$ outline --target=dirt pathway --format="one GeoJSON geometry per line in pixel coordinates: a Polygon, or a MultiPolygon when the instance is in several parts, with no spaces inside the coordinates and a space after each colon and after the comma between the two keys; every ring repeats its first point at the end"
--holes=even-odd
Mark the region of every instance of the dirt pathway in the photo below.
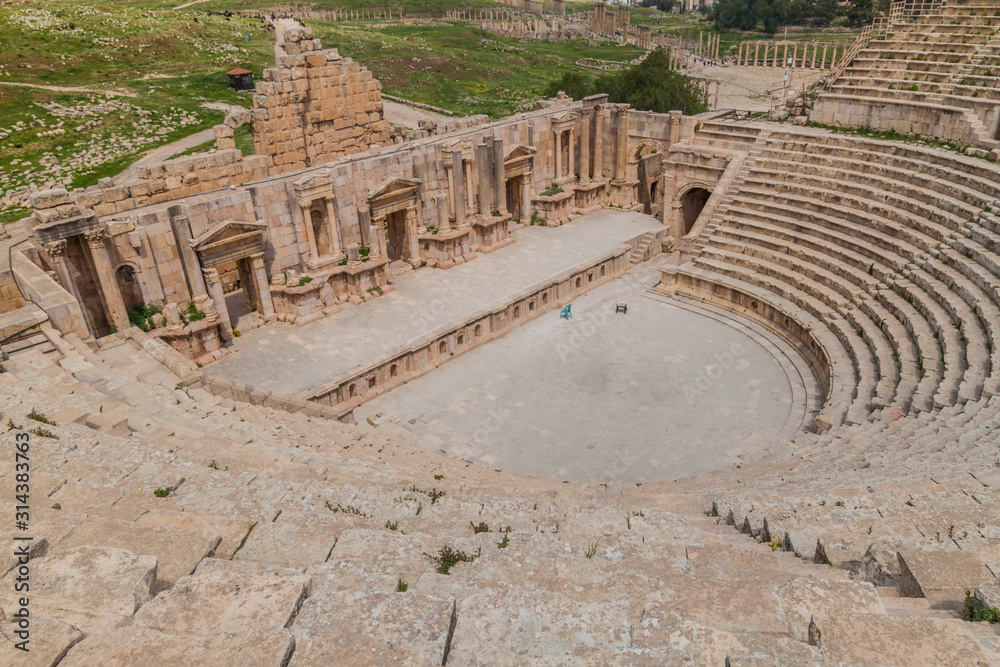
{"type": "Polygon", "coordinates": [[[82,87],[69,87],[17,82],[0,81],[0,85],[26,87],[34,88],[57,92],[62,92],[81,93],[118,96],[135,97],[136,93],[128,91],[120,91],[97,89],[82,87]]]}

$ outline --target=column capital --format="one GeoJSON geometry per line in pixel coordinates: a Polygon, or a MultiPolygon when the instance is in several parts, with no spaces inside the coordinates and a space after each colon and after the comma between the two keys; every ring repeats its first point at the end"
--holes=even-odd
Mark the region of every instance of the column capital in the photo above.
{"type": "Polygon", "coordinates": [[[91,231],[85,232],[84,235],[89,246],[91,248],[95,249],[104,247],[104,238],[105,234],[103,228],[91,231]]]}
{"type": "Polygon", "coordinates": [[[626,116],[627,112],[629,111],[629,107],[626,105],[617,107],[615,111],[616,115],[621,117],[626,116]]]}
{"type": "Polygon", "coordinates": [[[250,256],[249,258],[254,269],[263,268],[264,264],[264,257],[263,253],[259,253],[250,256]]]}
{"type": "Polygon", "coordinates": [[[61,239],[59,240],[44,244],[45,251],[51,261],[57,263],[66,261],[67,239],[61,239]]]}
{"type": "Polygon", "coordinates": [[[221,281],[220,280],[217,268],[203,268],[202,271],[206,283],[213,284],[221,281]]]}

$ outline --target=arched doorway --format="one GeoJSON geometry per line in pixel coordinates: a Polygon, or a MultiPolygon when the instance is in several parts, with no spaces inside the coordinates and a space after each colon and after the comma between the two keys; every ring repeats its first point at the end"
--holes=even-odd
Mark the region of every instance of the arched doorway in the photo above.
{"type": "Polygon", "coordinates": [[[690,233],[711,194],[709,191],[703,188],[693,188],[681,197],[682,214],[684,225],[684,235],[690,233]]]}
{"type": "Polygon", "coordinates": [[[134,269],[131,265],[126,264],[119,267],[115,273],[116,281],[126,309],[131,310],[144,303],[141,287],[134,269]]]}

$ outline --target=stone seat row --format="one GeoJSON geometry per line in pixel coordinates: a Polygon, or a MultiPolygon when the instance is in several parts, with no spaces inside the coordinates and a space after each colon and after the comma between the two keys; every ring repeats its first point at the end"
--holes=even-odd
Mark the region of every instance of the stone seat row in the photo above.
{"type": "MultiPolygon", "coordinates": [[[[943,335],[946,341],[950,339],[953,347],[961,350],[962,346],[955,344],[955,334],[951,321],[962,322],[968,322],[972,311],[965,309],[960,311],[956,310],[956,305],[950,301],[946,301],[944,306],[940,306],[934,299],[929,299],[921,295],[919,291],[911,285],[903,292],[912,302],[916,293],[916,303],[922,307],[923,314],[931,319],[935,326],[935,338],[943,335]],[[950,309],[950,313],[945,314],[945,309],[950,309]]],[[[977,375],[983,372],[984,359],[980,358],[970,363],[970,368],[979,369],[974,371],[977,375]]],[[[953,355],[945,353],[946,360],[955,363],[967,356],[960,354],[953,355]]],[[[942,292],[947,292],[946,288],[942,289],[942,285],[934,284],[934,291],[939,298],[942,292]]],[[[989,364],[985,362],[986,370],[988,370],[989,364]]],[[[971,321],[976,321],[974,314],[971,321]]],[[[923,357],[930,357],[926,353],[923,357]]],[[[870,265],[870,271],[874,265],[870,265]]],[[[927,281],[923,281],[926,286],[927,281]]],[[[979,357],[978,353],[974,356],[979,357]]]]}
{"type": "MultiPolygon", "coordinates": [[[[255,475],[207,466],[162,455],[174,442],[143,445],[156,417],[122,437],[71,422],[50,427],[61,436],[42,460],[58,459],[55,448],[67,450],[62,473],[80,480],[51,494],[63,509],[40,512],[71,517],[76,513],[62,506],[84,498],[91,483],[109,499],[129,486],[163,484],[174,489],[165,499],[148,494],[123,504],[124,495],[99,514],[95,494],[80,522],[33,562],[40,580],[58,582],[37,591],[37,621],[55,629],[52,652],[66,652],[67,665],[112,662],[134,656],[197,661],[213,654],[216,664],[281,664],[352,663],[360,649],[384,660],[444,661],[445,650],[456,664],[477,664],[516,647],[533,659],[564,659],[583,646],[580,632],[598,638],[600,653],[592,664],[626,664],[645,654],[713,663],[712,652],[737,657],[748,652],[815,657],[805,642],[809,616],[824,624],[827,655],[857,660],[880,651],[873,638],[857,641],[850,618],[859,613],[878,617],[886,635],[902,638],[915,632],[911,622],[890,618],[872,586],[826,569],[797,563],[793,556],[745,547],[736,536],[703,531],[667,515],[646,512],[627,526],[615,492],[582,506],[574,489],[560,509],[578,509],[547,535],[516,524],[507,550],[499,550],[497,533],[474,534],[463,519],[484,506],[445,498],[423,510],[428,522],[411,521],[406,536],[378,525],[386,510],[373,501],[356,500],[364,515],[321,507],[315,484],[270,483],[271,468],[260,464],[255,475]],[[424,554],[446,543],[481,556],[474,562],[458,564],[450,577],[434,573],[424,554]],[[719,613],[714,598],[703,596],[707,582],[727,587],[734,595],[756,601],[736,618],[719,613]],[[602,544],[593,559],[585,558],[579,538],[599,534],[602,544]],[[517,627],[546,619],[527,643],[517,627]],[[669,610],[648,595],[650,590],[671,592],[669,610]],[[109,494],[114,477],[135,467],[123,478],[132,482],[109,494]],[[518,563],[539,563],[539,567],[515,576],[518,563]],[[88,430],[102,442],[81,448],[88,430]],[[743,573],[750,567],[764,576],[748,581],[743,573]],[[395,593],[401,577],[410,584],[407,593],[395,593]],[[136,519],[125,518],[134,506],[144,510],[136,519]],[[810,601],[822,589],[823,605],[810,601]],[[676,634],[689,638],[677,648],[676,634]]],[[[16,367],[3,394],[22,400],[20,407],[5,401],[4,412],[21,421],[30,404],[52,414],[64,398],[126,414],[128,408],[55,374],[63,371],[37,363],[16,367]]],[[[986,658],[962,624],[922,628],[922,634],[949,639],[949,650],[985,665],[986,658]]],[[[232,411],[269,432],[274,430],[273,413],[256,405],[232,411]]],[[[514,511],[484,497],[495,509],[481,516],[498,525],[514,511]]],[[[191,417],[212,410],[212,399],[192,393],[204,406],[191,417]]],[[[118,348],[117,360],[135,352],[118,348]]],[[[112,376],[96,381],[107,390],[112,376]]]]}

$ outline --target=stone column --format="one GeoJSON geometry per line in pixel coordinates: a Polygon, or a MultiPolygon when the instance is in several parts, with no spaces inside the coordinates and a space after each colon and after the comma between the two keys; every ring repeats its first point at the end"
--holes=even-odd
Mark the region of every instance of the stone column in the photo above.
{"type": "Polygon", "coordinates": [[[444,194],[436,196],[435,200],[436,202],[438,213],[438,223],[439,231],[443,233],[451,230],[450,223],[448,205],[448,196],[444,194]]]}
{"type": "Polygon", "coordinates": [[[590,128],[592,109],[584,106],[581,119],[581,135],[580,139],[581,145],[581,150],[580,181],[585,184],[590,182],[590,128]]]}
{"type": "Polygon", "coordinates": [[[576,176],[575,159],[575,149],[574,130],[571,128],[568,132],[568,176],[576,176]]]}
{"type": "Polygon", "coordinates": [[[108,251],[105,244],[103,228],[85,233],[105,302],[105,307],[115,328],[120,331],[124,331],[131,326],[123,300],[115,278],[108,251]]]}
{"type": "Polygon", "coordinates": [[[466,178],[463,184],[466,194],[466,206],[467,210],[474,210],[474,197],[473,178],[472,161],[470,160],[464,162],[464,166],[466,178]]]}
{"type": "Polygon", "coordinates": [[[44,245],[45,252],[59,278],[59,283],[79,304],[88,330],[92,336],[96,336],[95,328],[89,313],[82,300],[67,259],[67,239],[61,239],[44,245]]]}
{"type": "Polygon", "coordinates": [[[331,241],[333,246],[332,250],[332,254],[337,255],[342,251],[342,244],[340,226],[336,218],[334,205],[331,198],[325,198],[325,205],[327,217],[327,221],[330,231],[331,241]]]}
{"type": "Polygon", "coordinates": [[[221,325],[220,330],[223,341],[230,342],[233,338],[233,330],[226,302],[222,284],[217,269],[213,268],[203,269],[203,274],[208,292],[215,306],[221,321],[221,325]]]}
{"type": "Polygon", "coordinates": [[[495,209],[503,213],[507,213],[504,158],[504,153],[503,140],[499,138],[495,138],[493,142],[494,187],[494,201],[495,209]]]}
{"type": "Polygon", "coordinates": [[[715,87],[715,96],[714,109],[719,109],[721,89],[721,81],[717,80],[715,82],[716,89],[715,87]]]}
{"type": "Polygon", "coordinates": [[[562,176],[562,158],[561,160],[562,146],[561,131],[557,131],[555,134],[555,150],[554,154],[555,158],[555,178],[559,180],[562,176]]]}
{"type": "Polygon", "coordinates": [[[593,180],[603,180],[603,136],[604,122],[603,106],[597,104],[594,108],[594,117],[595,124],[594,137],[593,180]]]}
{"type": "Polygon", "coordinates": [[[479,214],[485,217],[491,214],[490,206],[492,202],[493,198],[490,188],[492,180],[492,171],[490,163],[490,146],[486,142],[476,147],[477,164],[479,176],[479,214]]]}
{"type": "Polygon", "coordinates": [[[628,126],[628,105],[623,105],[616,108],[617,121],[618,119],[615,171],[615,179],[622,180],[627,180],[627,174],[628,126]]]}
{"type": "Polygon", "coordinates": [[[532,175],[530,171],[526,171],[522,179],[521,222],[525,223],[529,222],[531,217],[531,181],[532,175]]]}
{"type": "Polygon", "coordinates": [[[461,229],[467,227],[466,218],[466,203],[465,172],[461,150],[456,150],[452,152],[452,172],[454,183],[454,193],[455,223],[457,228],[461,229]]]}
{"type": "Polygon", "coordinates": [[[420,256],[420,252],[419,243],[417,238],[418,213],[415,205],[407,208],[405,212],[405,233],[407,248],[407,252],[410,260],[417,260],[420,256]]]}
{"type": "Polygon", "coordinates": [[[250,261],[256,293],[259,303],[260,313],[265,320],[269,320],[273,319],[275,315],[269,287],[270,287],[266,272],[263,253],[250,256],[250,261]]]}

